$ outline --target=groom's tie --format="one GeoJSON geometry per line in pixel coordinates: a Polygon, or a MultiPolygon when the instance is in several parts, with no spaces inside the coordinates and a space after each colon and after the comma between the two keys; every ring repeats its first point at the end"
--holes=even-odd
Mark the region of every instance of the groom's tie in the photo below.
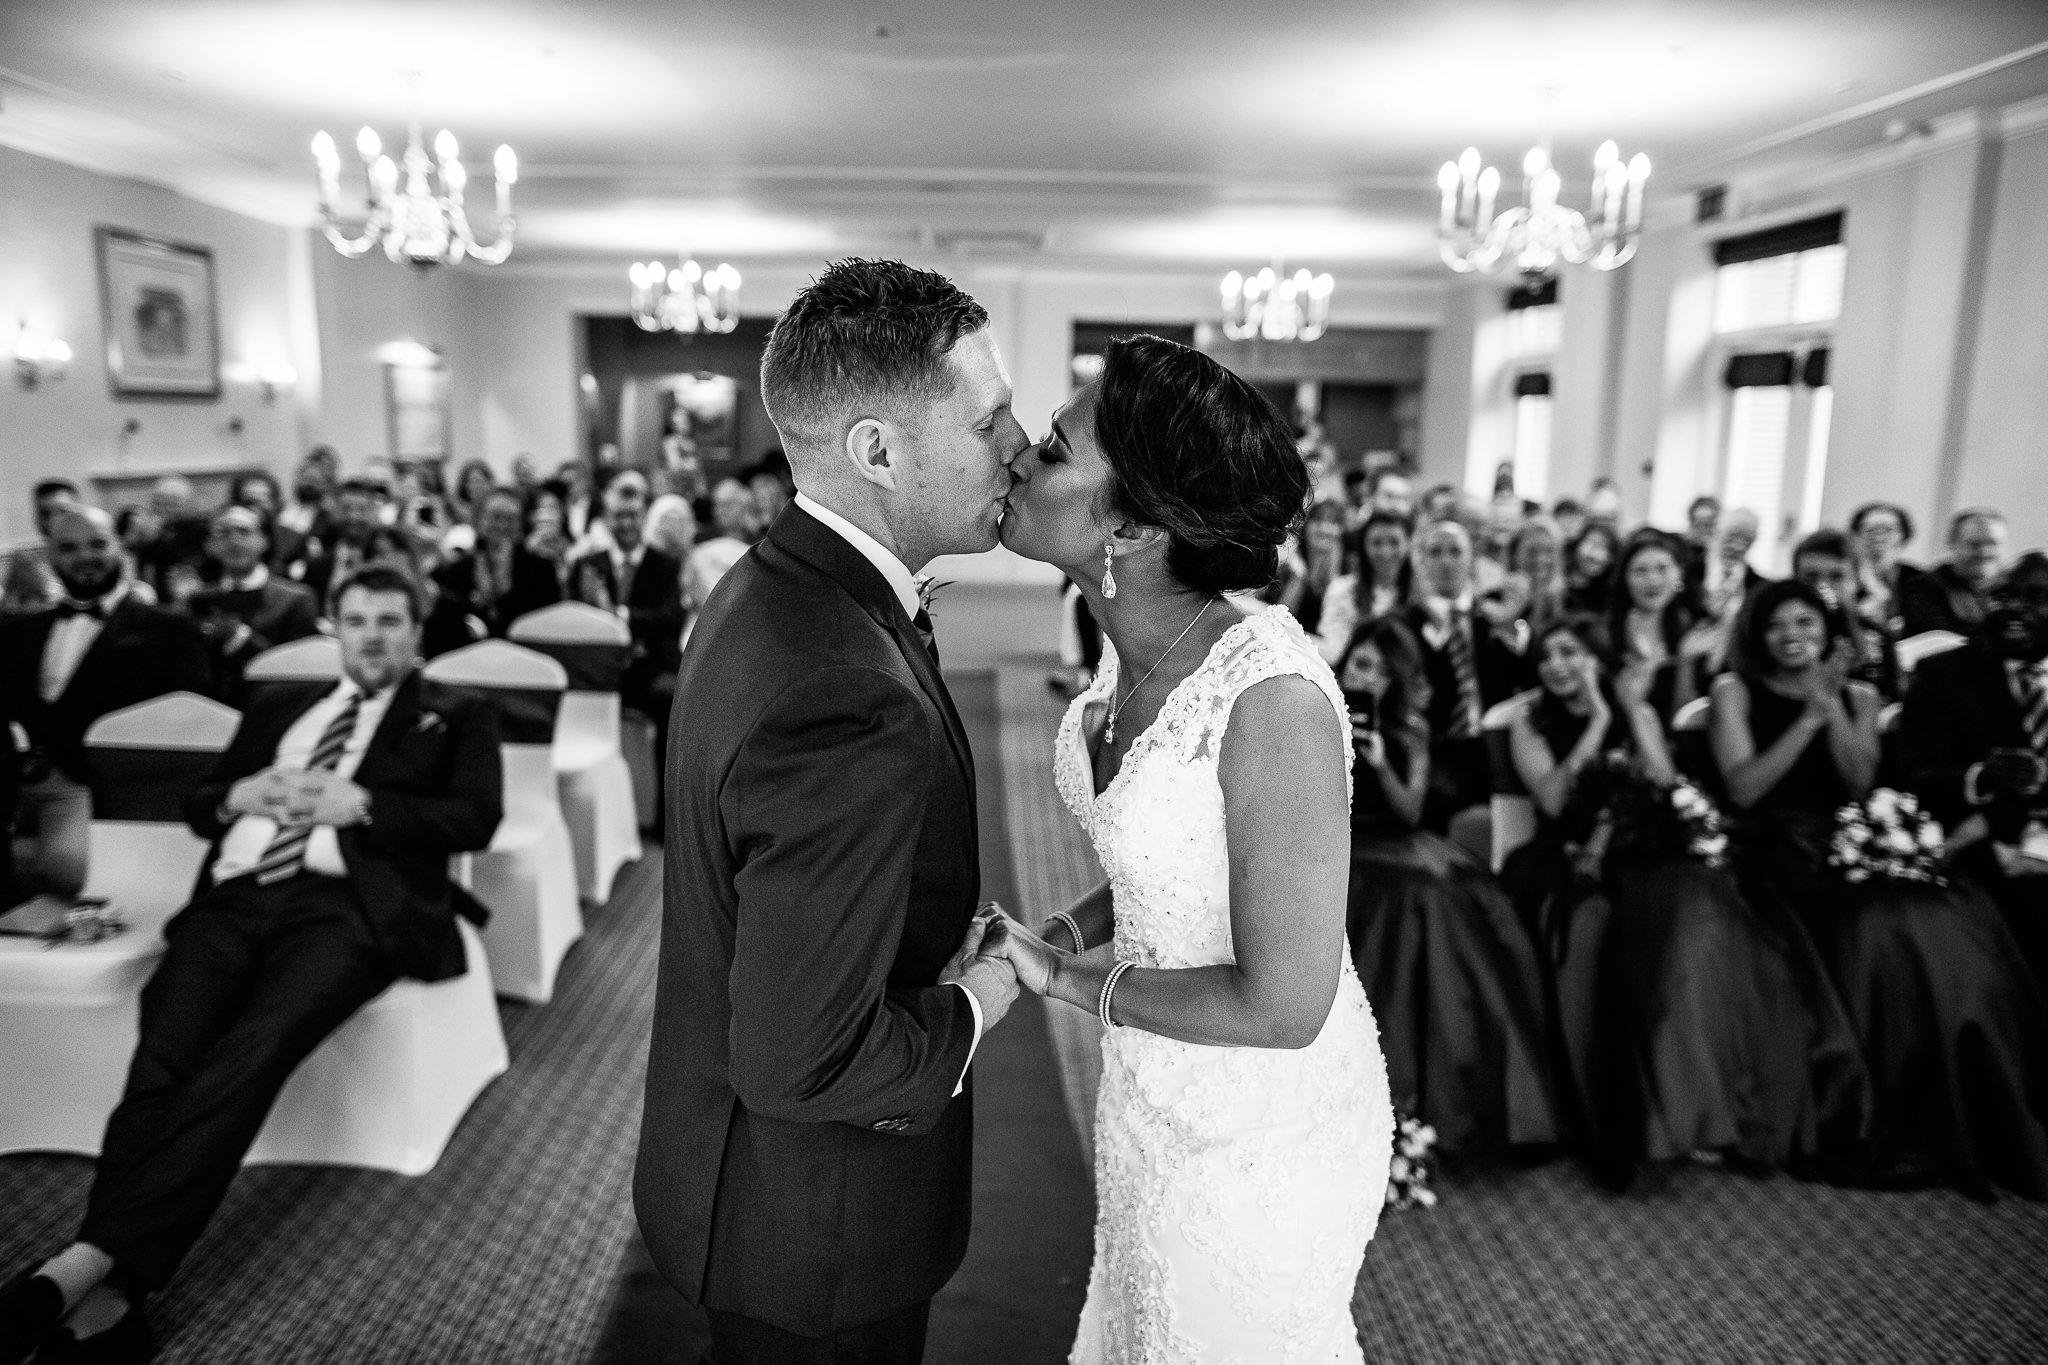
{"type": "Polygon", "coordinates": [[[935,668],[940,667],[940,658],[936,641],[934,623],[927,610],[920,606],[913,619],[913,623],[935,668]]]}

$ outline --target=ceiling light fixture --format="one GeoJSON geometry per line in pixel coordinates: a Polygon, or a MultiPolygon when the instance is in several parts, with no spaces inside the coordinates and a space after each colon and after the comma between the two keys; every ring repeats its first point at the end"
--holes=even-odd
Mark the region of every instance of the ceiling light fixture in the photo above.
{"type": "Polygon", "coordinates": [[[630,267],[632,321],[643,330],[654,332],[669,330],[687,334],[697,332],[730,333],[738,322],[741,279],[739,271],[726,262],[705,270],[693,259],[685,259],[672,270],[657,261],[636,263],[630,267]]]}
{"type": "Polygon", "coordinates": [[[1278,342],[1313,341],[1327,330],[1335,279],[1327,272],[1314,276],[1306,269],[1299,269],[1290,277],[1284,277],[1271,265],[1250,276],[1232,270],[1221,280],[1222,330],[1229,340],[1261,339],[1278,342]]]}
{"type": "Polygon", "coordinates": [[[320,208],[325,236],[339,253],[354,260],[381,245],[388,259],[422,270],[471,258],[487,264],[501,264],[511,252],[516,226],[511,210],[511,188],[518,180],[517,158],[509,146],[499,145],[493,159],[496,194],[496,239],[487,246],[477,242],[463,208],[467,176],[454,135],[444,128],[434,140],[434,157],[429,158],[418,121],[412,122],[403,159],[403,188],[399,164],[383,153],[381,140],[373,129],[364,126],[356,138],[356,149],[365,169],[369,185],[367,218],[353,236],[338,216],[340,160],[334,140],[323,129],[311,141],[320,183],[320,208]],[[430,184],[430,174],[438,172],[439,193],[430,184]]]}
{"type": "Polygon", "coordinates": [[[1640,235],[1644,189],[1651,170],[1649,158],[1640,152],[1624,163],[1614,140],[1603,142],[1594,157],[1590,215],[1583,215],[1558,202],[1562,183],[1545,147],[1532,147],[1523,161],[1525,203],[1494,214],[1502,176],[1496,167],[1483,166],[1478,149],[1469,147],[1456,162],[1446,162],[1437,175],[1441,199],[1438,236],[1441,259],[1456,272],[1496,273],[1510,265],[1526,275],[1545,275],[1563,262],[1608,271],[1625,264],[1636,252],[1640,235]]]}

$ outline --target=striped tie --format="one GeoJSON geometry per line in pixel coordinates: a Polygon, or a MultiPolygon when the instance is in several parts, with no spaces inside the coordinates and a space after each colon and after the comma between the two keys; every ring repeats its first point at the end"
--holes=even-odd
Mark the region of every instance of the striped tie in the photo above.
{"type": "MultiPolygon", "coordinates": [[[[278,830],[252,870],[258,884],[269,885],[296,874],[303,866],[306,849],[315,827],[307,824],[278,830]]],[[[355,689],[346,704],[328,725],[320,737],[306,766],[306,771],[334,771],[354,731],[363,701],[363,692],[355,689]]]]}
{"type": "Polygon", "coordinates": [[[1481,704],[1469,615],[1453,608],[1448,617],[1449,629],[1445,647],[1454,671],[1459,694],[1459,706],[1452,718],[1448,737],[1454,739],[1470,739],[1478,733],[1481,704]]]}
{"type": "Polygon", "coordinates": [[[2021,673],[2021,711],[2023,728],[2030,744],[2036,753],[2048,760],[2048,677],[2044,677],[2043,665],[2034,665],[2021,673]]]}

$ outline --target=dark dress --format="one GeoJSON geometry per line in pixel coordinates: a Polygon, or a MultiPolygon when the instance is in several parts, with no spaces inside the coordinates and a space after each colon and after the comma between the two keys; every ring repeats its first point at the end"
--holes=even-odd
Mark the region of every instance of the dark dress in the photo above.
{"type": "MultiPolygon", "coordinates": [[[[1577,1100],[1577,1147],[1606,1179],[1625,1187],[1641,1165],[1701,1152],[1727,1153],[1765,1167],[1808,1166],[1822,1148],[1823,1114],[1815,1098],[1815,1077],[1860,1076],[1843,1016],[1812,947],[1801,934],[1784,934],[1745,902],[1731,873],[1687,856],[1617,843],[1600,860],[1596,881],[1574,866],[1574,850],[1592,837],[1603,813],[1590,794],[1541,824],[1537,838],[1513,855],[1504,874],[1521,912],[1543,941],[1557,1025],[1557,1047],[1577,1100]]],[[[1555,758],[1570,754],[1590,721],[1554,707],[1538,706],[1533,721],[1555,758]]],[[[1853,1083],[1849,1124],[1852,1138],[1864,1123],[1853,1083]]],[[[1615,761],[1632,756],[1632,739],[1616,745],[1615,761]]]]}
{"type": "MultiPolygon", "coordinates": [[[[1513,908],[1488,872],[1459,847],[1433,834],[1407,826],[1396,817],[1372,770],[1354,756],[1352,859],[1346,932],[1378,1025],[1395,1106],[1435,1127],[1443,1151],[1460,1156],[1496,1154],[1509,1147],[1552,1143],[1558,1136],[1545,1053],[1540,981],[1532,945],[1515,920],[1513,908]]],[[[1389,765],[1405,777],[1413,754],[1427,747],[1420,731],[1385,734],[1389,765]]]]}
{"type": "MultiPolygon", "coordinates": [[[[2048,1198],[2048,1011],[2008,929],[1987,897],[1967,881],[1947,887],[1885,879],[1850,885],[1825,866],[1834,813],[1850,796],[1822,737],[1817,735],[1784,778],[1751,810],[1746,835],[1746,888],[1757,904],[1772,902],[1809,925],[1844,1001],[1872,1082],[1877,1147],[1863,1175],[1874,1184],[1945,1180],[1986,1199],[1998,1184],[2035,1199],[2048,1198]]],[[[1805,704],[1755,684],[1749,688],[1752,742],[1762,752],[1796,723],[1805,704]]]]}

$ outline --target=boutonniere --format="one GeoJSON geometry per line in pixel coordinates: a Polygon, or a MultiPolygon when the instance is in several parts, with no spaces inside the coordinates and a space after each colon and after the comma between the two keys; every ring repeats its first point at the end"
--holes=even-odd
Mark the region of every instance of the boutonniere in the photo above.
{"type": "Polygon", "coordinates": [[[439,712],[424,709],[417,715],[411,731],[416,734],[441,731],[446,729],[446,722],[439,712]]]}
{"type": "Polygon", "coordinates": [[[1422,630],[1423,637],[1432,649],[1442,650],[1449,640],[1450,629],[1447,624],[1433,620],[1424,623],[1422,630]]]}
{"type": "Polygon", "coordinates": [[[951,586],[951,581],[940,582],[930,575],[920,575],[914,580],[919,608],[928,615],[935,615],[936,596],[942,589],[951,586]]]}

